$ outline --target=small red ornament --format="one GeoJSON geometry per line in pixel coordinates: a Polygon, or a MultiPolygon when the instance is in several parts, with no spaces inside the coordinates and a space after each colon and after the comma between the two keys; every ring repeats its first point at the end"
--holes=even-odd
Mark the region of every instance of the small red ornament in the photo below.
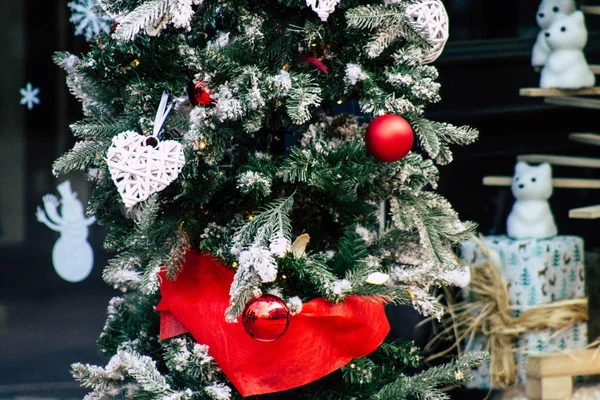
{"type": "Polygon", "coordinates": [[[328,74],[328,69],[326,65],[319,59],[314,57],[304,57],[303,60],[310,63],[323,72],[323,73],[328,74]]]}
{"type": "Polygon", "coordinates": [[[377,159],[384,162],[394,162],[399,160],[406,156],[413,145],[414,137],[412,129],[408,122],[403,118],[394,114],[387,114],[377,117],[370,123],[366,131],[365,140],[368,151],[377,159]]]}
{"type": "Polygon", "coordinates": [[[255,298],[247,303],[242,315],[242,324],[249,335],[256,340],[264,342],[271,342],[276,340],[282,336],[288,328],[290,316],[288,307],[281,299],[273,295],[266,294],[255,298]]]}
{"type": "Polygon", "coordinates": [[[188,96],[191,104],[195,106],[200,105],[206,106],[212,104],[213,100],[210,95],[210,93],[203,85],[203,81],[197,82],[191,82],[188,87],[188,96]]]}

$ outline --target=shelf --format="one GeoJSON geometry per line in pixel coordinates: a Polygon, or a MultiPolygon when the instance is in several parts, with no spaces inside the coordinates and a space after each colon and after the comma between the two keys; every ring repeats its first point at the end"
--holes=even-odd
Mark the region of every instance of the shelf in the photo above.
{"type": "Polygon", "coordinates": [[[517,161],[522,161],[530,163],[548,163],[554,165],[589,168],[600,168],[600,158],[579,157],[573,156],[550,155],[540,154],[527,154],[517,156],[517,161]]]}
{"type": "Polygon", "coordinates": [[[533,97],[562,96],[572,96],[595,95],[600,95],[600,85],[595,87],[576,89],[563,89],[547,88],[549,89],[535,87],[531,88],[521,88],[519,92],[520,96],[533,97]]]}
{"type": "Polygon", "coordinates": [[[568,136],[571,141],[598,146],[600,146],[600,134],[594,133],[572,133],[568,136]]]}
{"type": "MultiPolygon", "coordinates": [[[[554,178],[552,182],[554,188],[577,189],[600,189],[600,179],[564,178],[554,178]]],[[[513,177],[508,176],[487,176],[483,178],[483,186],[496,186],[507,187],[511,186],[513,177]]]]}
{"type": "Polygon", "coordinates": [[[600,109],[600,100],[596,99],[577,97],[555,96],[557,97],[545,97],[543,101],[547,104],[576,107],[579,108],[596,109],[600,109]]]}
{"type": "Polygon", "coordinates": [[[594,205],[596,206],[591,206],[572,209],[569,212],[569,218],[576,219],[596,219],[600,218],[600,205],[594,205]]]}
{"type": "Polygon", "coordinates": [[[584,6],[580,8],[582,9],[580,10],[587,14],[600,15],[600,6],[584,6]]]}

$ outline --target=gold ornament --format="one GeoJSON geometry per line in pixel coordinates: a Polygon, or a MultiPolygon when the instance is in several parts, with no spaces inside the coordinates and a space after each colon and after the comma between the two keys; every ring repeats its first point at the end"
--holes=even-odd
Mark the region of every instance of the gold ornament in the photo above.
{"type": "Polygon", "coordinates": [[[385,274],[380,272],[375,272],[370,274],[367,278],[365,282],[371,284],[378,285],[382,285],[386,283],[390,277],[389,274],[385,274]]]}
{"type": "Polygon", "coordinates": [[[294,254],[295,257],[301,257],[305,254],[305,250],[310,240],[310,236],[309,235],[305,233],[306,234],[299,235],[295,240],[291,246],[289,252],[293,254],[294,254]]]}

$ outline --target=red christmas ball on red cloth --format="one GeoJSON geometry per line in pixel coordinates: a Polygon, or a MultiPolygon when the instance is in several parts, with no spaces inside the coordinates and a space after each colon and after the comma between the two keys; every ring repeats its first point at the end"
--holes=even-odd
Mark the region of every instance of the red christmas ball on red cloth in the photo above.
{"type": "Polygon", "coordinates": [[[193,106],[201,105],[205,106],[213,103],[213,99],[211,98],[210,93],[203,85],[202,81],[197,82],[191,82],[188,88],[188,96],[191,103],[193,106]]]}
{"type": "Polygon", "coordinates": [[[408,122],[403,118],[394,114],[387,114],[377,117],[370,123],[366,131],[365,140],[368,151],[377,159],[384,162],[394,162],[399,160],[406,156],[413,145],[414,137],[412,129],[408,122]]]}
{"type": "Polygon", "coordinates": [[[290,315],[288,307],[283,300],[276,296],[267,294],[254,298],[247,303],[242,315],[242,324],[249,335],[253,338],[259,341],[268,342],[275,341],[285,333],[288,327],[290,315]]]}

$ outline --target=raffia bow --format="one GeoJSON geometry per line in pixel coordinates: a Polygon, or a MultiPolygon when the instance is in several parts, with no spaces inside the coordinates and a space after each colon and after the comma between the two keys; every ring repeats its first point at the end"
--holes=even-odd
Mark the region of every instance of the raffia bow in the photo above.
{"type": "Polygon", "coordinates": [[[490,249],[478,238],[471,239],[481,248],[488,262],[471,269],[471,282],[467,299],[457,303],[452,303],[450,294],[446,296],[448,303],[448,311],[453,324],[441,332],[430,342],[430,346],[453,335],[455,343],[449,348],[428,358],[430,360],[441,357],[456,348],[460,354],[463,348],[469,349],[477,333],[482,333],[488,337],[488,347],[491,357],[491,379],[494,386],[504,388],[515,383],[517,376],[517,370],[514,353],[522,350],[514,348],[514,342],[520,333],[550,328],[561,330],[588,319],[588,298],[571,299],[537,305],[529,308],[517,317],[513,316],[514,307],[510,306],[507,286],[501,275],[501,265],[497,265],[494,261],[499,262],[499,257],[493,257],[490,249]]]}

